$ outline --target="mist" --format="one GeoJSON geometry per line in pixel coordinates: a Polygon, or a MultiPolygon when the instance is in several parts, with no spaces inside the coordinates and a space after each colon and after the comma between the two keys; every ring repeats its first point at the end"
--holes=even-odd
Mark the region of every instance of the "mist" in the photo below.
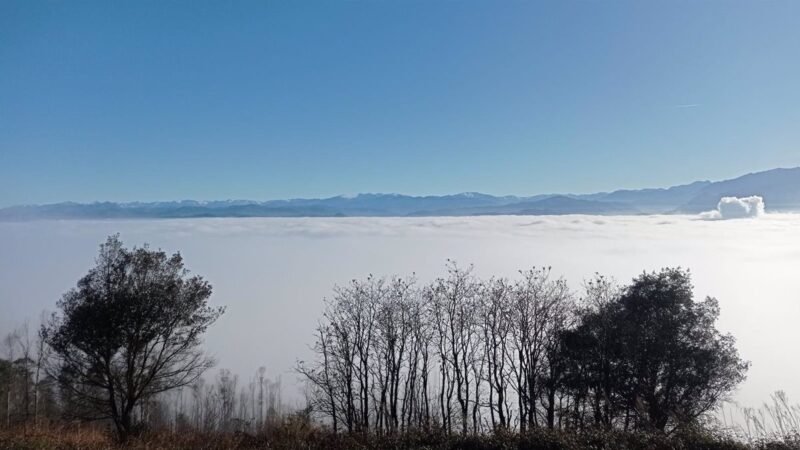
{"type": "Polygon", "coordinates": [[[563,275],[578,294],[583,281],[598,272],[625,283],[639,273],[671,265],[691,268],[697,300],[709,295],[719,299],[722,311],[718,328],[735,336],[742,357],[753,362],[747,378],[734,397],[742,406],[758,406],[775,390],[784,389],[792,400],[800,398],[800,360],[794,357],[794,346],[800,339],[800,286],[797,281],[800,264],[800,214],[766,214],[751,220],[709,221],[693,216],[581,216],[430,218],[197,219],[109,221],[47,221],[0,224],[0,332],[4,333],[26,320],[35,325],[42,310],[54,311],[57,300],[92,266],[99,244],[110,234],[118,232],[127,246],[146,244],[172,252],[181,251],[190,270],[207,278],[215,288],[210,304],[228,306],[227,314],[207,332],[206,349],[218,359],[218,367],[231,369],[246,380],[263,364],[272,377],[283,377],[287,398],[301,399],[292,369],[298,359],[308,358],[314,328],[322,311],[323,298],[331,294],[332,286],[371,274],[382,276],[415,274],[422,283],[444,274],[446,258],[465,266],[474,263],[477,276],[515,276],[518,270],[538,266],[551,266],[554,274],[563,275]]]}

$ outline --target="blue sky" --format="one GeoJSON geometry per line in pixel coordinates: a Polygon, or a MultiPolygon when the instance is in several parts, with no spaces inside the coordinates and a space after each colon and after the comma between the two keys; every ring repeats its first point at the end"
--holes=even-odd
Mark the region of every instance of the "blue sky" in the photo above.
{"type": "Polygon", "coordinates": [[[800,166],[800,2],[788,1],[433,1],[361,1],[116,2],[0,1],[0,205],[65,201],[315,197],[362,192],[436,194],[476,191],[498,194],[581,192],[677,184],[702,179],[721,179],[768,168],[800,166]]]}

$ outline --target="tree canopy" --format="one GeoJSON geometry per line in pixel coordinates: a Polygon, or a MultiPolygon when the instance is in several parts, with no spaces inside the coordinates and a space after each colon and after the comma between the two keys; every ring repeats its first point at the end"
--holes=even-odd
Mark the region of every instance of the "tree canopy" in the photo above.
{"type": "Polygon", "coordinates": [[[693,289],[689,272],[678,268],[670,268],[640,275],[613,300],[594,304],[582,314],[579,325],[564,335],[567,356],[571,361],[573,387],[592,397],[596,406],[595,421],[611,427],[615,420],[634,421],[639,427],[663,430],[669,425],[691,422],[714,407],[745,378],[749,363],[742,361],[737,352],[734,338],[714,328],[720,312],[718,301],[711,297],[699,302],[693,301],[693,289]],[[633,412],[623,417],[616,417],[616,411],[633,412]]]}
{"type": "Polygon", "coordinates": [[[213,360],[205,355],[199,347],[204,333],[224,312],[224,307],[212,307],[207,304],[213,287],[200,276],[190,276],[179,253],[169,256],[161,250],[152,250],[147,246],[129,249],[124,247],[117,234],[101,245],[96,264],[58,303],[59,310],[41,330],[53,353],[52,370],[77,403],[73,413],[83,418],[112,420],[123,440],[134,430],[133,414],[135,406],[143,400],[162,392],[191,384],[207,369],[213,365],[213,360]]]}

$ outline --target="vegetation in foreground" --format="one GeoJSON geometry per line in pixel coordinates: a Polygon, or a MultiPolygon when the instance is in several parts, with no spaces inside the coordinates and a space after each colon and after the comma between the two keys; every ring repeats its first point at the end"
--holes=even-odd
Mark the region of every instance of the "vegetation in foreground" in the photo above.
{"type": "Polygon", "coordinates": [[[237,390],[237,377],[223,370],[214,385],[204,385],[201,375],[214,364],[201,350],[202,335],[225,311],[208,305],[211,284],[185,270],[181,256],[143,248],[126,249],[115,235],[102,246],[95,266],[57,303],[60,311],[44,323],[34,343],[25,332],[8,336],[8,360],[0,360],[0,378],[6,399],[5,422],[0,435],[1,448],[297,448],[642,449],[776,449],[797,448],[800,412],[780,396],[780,408],[767,410],[780,433],[771,434],[761,415],[744,414],[757,433],[716,433],[709,419],[745,375],[750,364],[739,357],[733,337],[715,329],[720,307],[714,298],[695,301],[689,272],[675,267],[641,275],[622,287],[598,275],[577,297],[562,279],[551,278],[549,268],[521,272],[518,280],[497,279],[481,280],[451,262],[447,276],[420,287],[414,278],[368,279],[336,288],[317,327],[314,359],[296,368],[308,383],[308,406],[299,413],[285,414],[278,393],[260,371],[247,388],[237,390]],[[12,357],[17,348],[23,357],[12,357]]]}
{"type": "Polygon", "coordinates": [[[329,428],[316,426],[295,417],[276,427],[258,434],[213,432],[207,433],[191,430],[186,432],[174,431],[146,432],[121,443],[112,432],[97,427],[77,424],[21,427],[0,430],[0,449],[30,450],[73,449],[93,450],[102,449],[313,449],[337,450],[354,449],[372,450],[395,449],[432,449],[499,450],[503,449],[534,450],[598,450],[602,449],[637,450],[800,450],[800,435],[756,439],[746,443],[732,436],[703,430],[682,430],[668,435],[661,433],[627,432],[616,430],[553,430],[541,428],[522,433],[506,432],[469,436],[451,435],[434,432],[427,433],[409,432],[399,435],[334,434],[329,428]]]}

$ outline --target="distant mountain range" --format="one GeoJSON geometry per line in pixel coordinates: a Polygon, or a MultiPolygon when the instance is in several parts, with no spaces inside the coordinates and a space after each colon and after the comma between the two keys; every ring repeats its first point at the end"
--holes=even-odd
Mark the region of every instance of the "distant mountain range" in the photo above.
{"type": "Polygon", "coordinates": [[[317,199],[300,199],[261,201],[239,200],[213,201],[137,202],[127,203],[99,202],[87,204],[68,202],[55,204],[14,206],[0,209],[0,220],[156,218],[242,217],[326,217],[349,216],[462,216],[485,215],[548,215],[581,214],[611,215],[697,213],[714,209],[721,198],[728,196],[742,197],[756,195],[763,197],[768,211],[800,211],[800,167],[788,169],[777,169],[745,175],[734,179],[715,182],[699,181],[690,184],[657,189],[623,190],[591,194],[548,194],[525,197],[511,196],[495,196],[478,193],[465,193],[441,196],[411,196],[396,194],[364,194],[317,199]]]}

